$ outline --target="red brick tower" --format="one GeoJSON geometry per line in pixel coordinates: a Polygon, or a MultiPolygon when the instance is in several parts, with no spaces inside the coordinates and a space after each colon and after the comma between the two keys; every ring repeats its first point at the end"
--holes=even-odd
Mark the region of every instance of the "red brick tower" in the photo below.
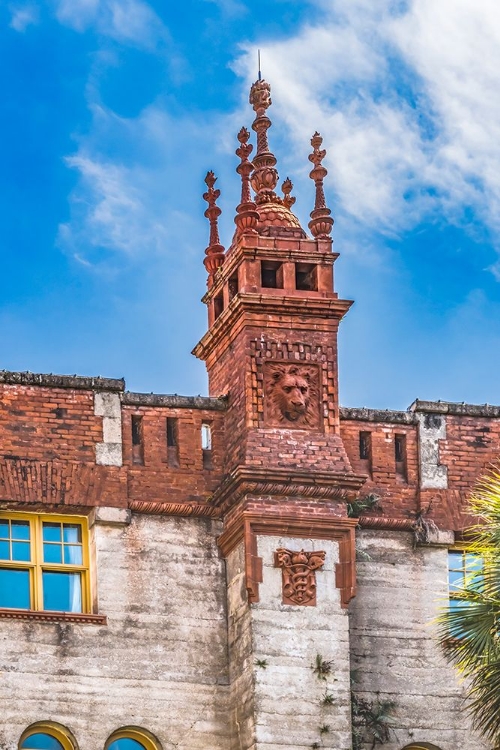
{"type": "Polygon", "coordinates": [[[332,250],[330,210],[325,206],[322,139],[317,133],[312,137],[311,174],[317,195],[309,224],[309,238],[291,209],[295,201],[289,178],[282,184],[283,198],[275,193],[278,180],[276,160],[268,145],[267,132],[271,124],[266,112],[271,102],[269,84],[259,79],[251,88],[250,101],[256,114],[252,127],[257,135],[256,155],[250,163],[249,132],[243,127],[238,136],[242,195],[235,215],[236,231],[227,253],[219,241],[216,179],[211,171],[206,177],[210,242],[205,254],[209,288],[204,298],[208,308],[209,329],[193,352],[208,366],[210,395],[227,395],[225,477],[211,500],[221,510],[225,529],[218,542],[227,562],[231,686],[234,693],[234,732],[238,748],[290,747],[311,746],[309,724],[319,710],[316,697],[306,706],[284,708],[276,696],[290,688],[284,676],[293,661],[305,691],[314,696],[318,686],[311,677],[311,663],[319,653],[337,662],[336,677],[328,688],[336,693],[337,708],[330,735],[335,748],[350,747],[349,648],[346,608],[355,591],[354,530],[357,521],[346,517],[346,500],[356,495],[365,478],[353,473],[340,436],[339,423],[337,349],[337,327],[352,303],[339,298],[333,287],[333,266],[337,256],[332,250]],[[252,667],[272,652],[273,663],[264,677],[252,667]],[[287,726],[282,710],[293,712],[293,726],[287,726]]]}
{"type": "Polygon", "coordinates": [[[322,138],[316,133],[311,140],[313,169],[310,174],[315,184],[316,198],[309,225],[313,237],[309,239],[291,209],[296,199],[291,196],[292,184],[288,178],[282,185],[283,198],[274,192],[278,181],[275,156],[269,150],[267,131],[271,123],[265,112],[271,103],[269,84],[259,79],[251,88],[250,101],[256,114],[252,127],[257,134],[257,152],[252,164],[248,158],[252,150],[247,129],[238,133],[242,197],[235,216],[236,232],[226,253],[218,237],[215,178],[212,172],[207,175],[208,192],[204,196],[210,205],[206,212],[212,227],[205,263],[209,274],[206,301],[210,328],[193,352],[207,363],[211,396],[229,395],[226,435],[226,482],[215,499],[225,507],[235,504],[234,487],[248,481],[265,486],[264,495],[323,498],[320,507],[345,516],[345,499],[360,488],[362,478],[354,476],[340,437],[338,393],[337,338],[338,324],[352,303],[339,298],[333,287],[333,266],[338,255],[332,252],[331,232],[333,221],[325,204],[323,179],[327,172],[321,163],[326,151],[321,151],[322,138]],[[256,196],[251,199],[250,184],[256,196]]]}

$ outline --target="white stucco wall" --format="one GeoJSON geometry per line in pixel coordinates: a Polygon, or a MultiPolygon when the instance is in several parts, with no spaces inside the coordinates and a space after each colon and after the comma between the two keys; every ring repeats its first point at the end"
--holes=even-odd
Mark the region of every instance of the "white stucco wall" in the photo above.
{"type": "Polygon", "coordinates": [[[411,743],[425,742],[434,744],[443,750],[453,750],[465,746],[470,750],[483,750],[489,746],[470,730],[470,721],[465,710],[464,691],[456,672],[444,659],[436,644],[433,620],[448,595],[447,572],[447,548],[423,547],[413,550],[411,533],[371,531],[358,531],[358,594],[351,604],[351,660],[357,676],[356,693],[369,700],[386,699],[394,702],[394,724],[389,744],[384,745],[384,750],[398,750],[411,743]]]}
{"type": "Polygon", "coordinates": [[[223,750],[228,747],[228,687],[224,566],[215,543],[218,527],[210,520],[133,515],[132,524],[123,526],[95,524],[92,531],[97,567],[99,612],[108,616],[108,626],[7,620],[0,618],[0,749],[15,750],[21,732],[34,721],[49,720],[60,722],[73,732],[81,750],[102,750],[107,737],[122,725],[139,725],[157,736],[165,750],[223,750]]]}

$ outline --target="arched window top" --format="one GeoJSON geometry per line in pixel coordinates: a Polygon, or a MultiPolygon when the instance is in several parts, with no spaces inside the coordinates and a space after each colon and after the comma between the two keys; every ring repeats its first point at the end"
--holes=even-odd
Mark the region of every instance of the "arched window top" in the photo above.
{"type": "Polygon", "coordinates": [[[142,728],[129,726],[131,727],[124,727],[114,732],[108,739],[105,745],[105,750],[162,750],[160,743],[153,734],[142,728]]]}
{"type": "Polygon", "coordinates": [[[75,738],[69,730],[60,724],[53,722],[37,722],[26,729],[21,736],[19,743],[19,750],[79,750],[75,738]]]}

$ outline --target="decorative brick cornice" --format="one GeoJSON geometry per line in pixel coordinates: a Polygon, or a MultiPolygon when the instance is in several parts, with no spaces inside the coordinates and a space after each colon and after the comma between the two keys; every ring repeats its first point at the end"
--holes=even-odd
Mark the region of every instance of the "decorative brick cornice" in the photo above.
{"type": "Polygon", "coordinates": [[[412,531],[414,527],[414,520],[407,518],[398,518],[379,516],[361,516],[358,520],[360,528],[365,529],[395,530],[400,531],[412,531]]]}
{"type": "Polygon", "coordinates": [[[18,609],[0,609],[0,619],[32,620],[51,623],[62,622],[82,624],[107,625],[107,617],[104,615],[47,611],[34,611],[18,609]]]}
{"type": "Polygon", "coordinates": [[[223,513],[235,505],[244,495],[265,496],[283,496],[335,500],[343,502],[353,499],[366,480],[366,476],[331,472],[323,472],[291,471],[287,469],[252,467],[240,466],[227,476],[211,498],[211,505],[220,508],[223,513]]]}
{"type": "Polygon", "coordinates": [[[206,361],[215,350],[225,349],[244,326],[269,328],[273,320],[281,327],[283,315],[294,321],[294,327],[300,330],[304,318],[303,328],[310,331],[319,321],[322,328],[329,330],[342,319],[352,305],[353,301],[321,296],[322,292],[304,292],[304,296],[291,296],[276,293],[282,290],[273,290],[276,294],[250,293],[239,292],[192,351],[197,358],[206,361]]]}
{"type": "Polygon", "coordinates": [[[221,513],[220,509],[211,505],[199,503],[193,503],[189,502],[183,503],[176,503],[149,501],[131,500],[128,505],[129,509],[135,512],[151,515],[168,515],[186,517],[199,517],[216,518],[220,517],[221,513]]]}
{"type": "Polygon", "coordinates": [[[246,588],[248,593],[248,602],[253,603],[259,601],[259,584],[263,579],[263,569],[262,560],[257,553],[257,535],[286,536],[311,539],[332,540],[339,542],[339,562],[335,569],[336,585],[341,591],[341,608],[346,608],[356,592],[355,553],[355,528],[358,523],[357,519],[335,517],[329,514],[321,515],[321,508],[317,514],[300,516],[290,513],[283,514],[272,512],[257,513],[244,510],[235,517],[217,541],[225,558],[239,543],[244,542],[246,588]]]}
{"type": "Polygon", "coordinates": [[[120,477],[121,468],[65,461],[42,461],[12,456],[2,456],[0,460],[0,501],[37,505],[70,506],[89,507],[99,505],[108,491],[108,483],[120,477]]]}

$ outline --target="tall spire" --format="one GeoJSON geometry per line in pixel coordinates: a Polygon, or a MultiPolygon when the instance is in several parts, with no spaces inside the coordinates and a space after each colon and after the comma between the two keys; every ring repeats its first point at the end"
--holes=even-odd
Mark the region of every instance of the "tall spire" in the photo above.
{"type": "Polygon", "coordinates": [[[320,150],[323,140],[319,133],[316,131],[311,140],[311,144],[313,147],[313,153],[309,155],[309,159],[314,166],[310,173],[310,178],[314,180],[316,192],[315,201],[315,209],[310,213],[311,219],[308,225],[314,237],[319,238],[329,238],[331,233],[334,221],[330,215],[331,211],[326,206],[323,184],[324,177],[328,174],[326,168],[321,164],[326,154],[326,150],[320,150]]]}
{"type": "Polygon", "coordinates": [[[259,79],[251,87],[249,100],[256,114],[252,127],[257,135],[257,151],[254,160],[254,170],[251,177],[251,183],[256,195],[255,201],[258,205],[270,202],[281,203],[274,191],[278,181],[278,173],[275,168],[276,158],[270,151],[267,136],[267,131],[271,125],[271,121],[266,115],[266,111],[272,102],[270,94],[271,88],[269,83],[259,79]]]}
{"type": "Polygon", "coordinates": [[[242,183],[241,200],[236,209],[237,213],[235,220],[237,227],[240,232],[246,232],[255,233],[259,217],[255,202],[251,199],[250,184],[250,175],[254,167],[252,163],[248,158],[253,149],[252,144],[248,143],[250,136],[250,132],[243,126],[237,135],[240,145],[236,150],[236,154],[240,159],[240,163],[236,170],[241,177],[242,183]]]}
{"type": "Polygon", "coordinates": [[[203,195],[204,200],[208,203],[208,207],[204,213],[210,223],[210,231],[209,244],[205,251],[206,256],[204,263],[206,269],[209,275],[208,282],[210,288],[213,282],[213,278],[217,270],[224,263],[224,248],[220,242],[218,227],[218,218],[221,213],[221,209],[215,204],[220,195],[220,189],[213,189],[217,179],[212,171],[208,171],[205,180],[208,190],[203,195]]]}

